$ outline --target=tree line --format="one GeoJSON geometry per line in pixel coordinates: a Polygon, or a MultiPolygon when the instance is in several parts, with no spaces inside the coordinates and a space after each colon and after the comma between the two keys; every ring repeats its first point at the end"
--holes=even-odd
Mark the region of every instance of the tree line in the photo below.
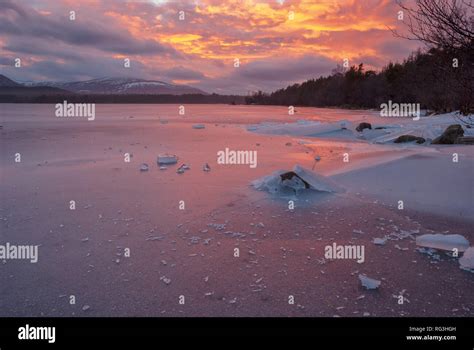
{"type": "Polygon", "coordinates": [[[390,62],[378,72],[365,69],[363,63],[346,68],[338,65],[330,75],[308,80],[300,84],[295,84],[268,94],[261,91],[246,97],[246,104],[263,104],[326,107],[361,108],[380,108],[381,104],[390,101],[400,103],[419,103],[421,107],[436,112],[447,112],[460,109],[464,114],[474,113],[474,7],[472,2],[464,0],[415,0],[415,6],[409,7],[399,1],[400,8],[405,12],[409,36],[404,36],[394,31],[395,35],[408,39],[421,41],[426,47],[413,53],[401,63],[390,62]]]}

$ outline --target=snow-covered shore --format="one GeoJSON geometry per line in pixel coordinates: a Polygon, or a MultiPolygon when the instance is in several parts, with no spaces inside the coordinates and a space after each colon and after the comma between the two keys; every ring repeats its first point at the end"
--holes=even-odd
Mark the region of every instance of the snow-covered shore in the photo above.
{"type": "MultiPolygon", "coordinates": [[[[380,118],[372,124],[372,129],[365,129],[360,132],[356,131],[357,123],[342,120],[330,123],[303,120],[293,123],[266,123],[248,126],[249,131],[255,133],[296,137],[295,141],[303,145],[316,157],[325,149],[336,148],[344,148],[343,152],[320,158],[327,161],[316,164],[316,170],[322,174],[329,175],[353,192],[366,193],[394,204],[401,200],[414,209],[444,215],[462,217],[468,220],[474,220],[474,196],[472,182],[474,174],[474,147],[470,145],[439,145],[431,144],[432,140],[441,135],[448,126],[460,122],[456,112],[443,115],[424,117],[417,121],[407,118],[380,118]],[[412,135],[425,138],[426,142],[420,145],[415,142],[393,143],[400,135],[412,135]]],[[[464,136],[474,136],[474,128],[464,127],[464,136]]]]}

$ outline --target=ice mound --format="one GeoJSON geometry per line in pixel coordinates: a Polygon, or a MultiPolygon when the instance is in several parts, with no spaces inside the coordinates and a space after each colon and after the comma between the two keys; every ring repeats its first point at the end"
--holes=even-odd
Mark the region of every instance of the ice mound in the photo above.
{"type": "Polygon", "coordinates": [[[323,192],[328,192],[332,193],[337,192],[342,192],[343,188],[327,177],[318,174],[310,170],[296,164],[292,171],[280,170],[256,180],[252,181],[254,188],[258,190],[263,190],[273,194],[278,193],[292,192],[296,194],[304,190],[311,190],[323,192]]]}
{"type": "Polygon", "coordinates": [[[465,270],[467,271],[474,272],[474,247],[470,247],[465,251],[463,255],[459,260],[460,268],[465,270]]]}
{"type": "Polygon", "coordinates": [[[469,242],[464,236],[457,234],[451,234],[447,235],[441,234],[424,234],[416,238],[416,243],[418,246],[436,249],[450,251],[457,248],[458,252],[465,252],[469,247],[469,242]]]}
{"type": "Polygon", "coordinates": [[[291,123],[264,123],[247,126],[248,131],[254,132],[262,134],[285,135],[315,137],[332,137],[355,138],[352,132],[348,129],[351,124],[350,122],[346,120],[330,123],[325,123],[317,121],[299,120],[297,122],[291,123]]]}

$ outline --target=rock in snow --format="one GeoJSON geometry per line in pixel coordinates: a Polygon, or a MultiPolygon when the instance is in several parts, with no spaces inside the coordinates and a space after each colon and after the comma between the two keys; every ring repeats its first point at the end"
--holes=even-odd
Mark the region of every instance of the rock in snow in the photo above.
{"type": "Polygon", "coordinates": [[[265,190],[271,193],[276,193],[288,191],[292,191],[297,194],[302,190],[312,190],[324,192],[342,192],[343,189],[327,177],[318,174],[310,170],[297,165],[293,169],[293,171],[287,171],[283,170],[277,171],[272,174],[253,181],[252,184],[257,190],[265,190]]]}
{"type": "Polygon", "coordinates": [[[402,135],[400,136],[394,140],[394,143],[400,143],[411,142],[416,141],[417,144],[421,144],[425,142],[426,140],[422,137],[420,137],[412,135],[402,135]]]}
{"type": "Polygon", "coordinates": [[[433,140],[432,144],[456,144],[459,137],[463,137],[464,135],[464,131],[461,125],[459,124],[454,124],[452,125],[451,125],[444,131],[442,135],[433,140]]]}
{"type": "Polygon", "coordinates": [[[362,286],[366,288],[367,289],[376,289],[380,286],[381,282],[381,281],[370,278],[364,275],[359,274],[359,279],[361,282],[362,286]]]}
{"type": "Polygon", "coordinates": [[[368,129],[372,129],[372,127],[370,123],[364,122],[362,122],[356,127],[356,131],[361,132],[365,129],[368,128],[368,129]]]}
{"type": "Polygon", "coordinates": [[[436,249],[442,250],[451,251],[456,248],[458,252],[462,252],[466,251],[469,247],[469,242],[464,236],[457,234],[451,234],[447,235],[441,234],[427,234],[416,237],[416,243],[418,246],[436,249]]]}
{"type": "Polygon", "coordinates": [[[460,268],[474,273],[474,247],[470,247],[465,251],[463,255],[459,260],[460,268]]]}

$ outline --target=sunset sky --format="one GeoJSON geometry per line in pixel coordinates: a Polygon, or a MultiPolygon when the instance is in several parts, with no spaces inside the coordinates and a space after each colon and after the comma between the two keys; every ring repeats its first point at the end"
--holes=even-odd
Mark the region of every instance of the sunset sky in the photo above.
{"type": "Polygon", "coordinates": [[[161,80],[172,83],[192,85],[208,92],[245,94],[257,90],[272,91],[290,84],[327,74],[346,58],[353,64],[363,63],[374,69],[379,69],[390,61],[400,61],[418,47],[418,43],[394,37],[387,27],[402,28],[404,24],[397,20],[398,7],[394,0],[271,0],[267,1],[247,0],[146,0],[140,1],[86,0],[76,1],[62,0],[20,1],[0,0],[0,72],[17,81],[40,80],[67,81],[92,79],[107,76],[125,76],[161,80]],[[22,58],[22,68],[14,68],[14,58],[22,58]],[[124,68],[124,58],[131,59],[131,68],[124,68]],[[69,20],[70,11],[76,11],[76,21],[69,20]],[[234,68],[235,58],[240,59],[240,67],[234,68]],[[180,11],[184,11],[185,20],[180,20],[180,11]]]}

